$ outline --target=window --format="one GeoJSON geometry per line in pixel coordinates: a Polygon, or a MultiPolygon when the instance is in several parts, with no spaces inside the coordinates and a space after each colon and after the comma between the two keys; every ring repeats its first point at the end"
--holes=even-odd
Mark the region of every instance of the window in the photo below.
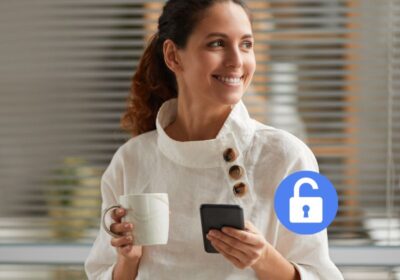
{"type": "MultiPolygon", "coordinates": [[[[45,249],[63,250],[67,245],[83,259],[98,230],[100,202],[99,183],[100,177],[117,148],[130,137],[119,129],[119,119],[124,109],[131,78],[148,37],[156,29],[156,21],[164,1],[69,0],[8,1],[1,3],[0,86],[0,187],[0,263],[10,264],[0,268],[4,271],[20,270],[16,264],[21,263],[22,248],[32,253],[23,263],[41,263],[44,271],[52,261],[50,257],[34,255],[45,249]]],[[[244,99],[252,117],[270,125],[290,131],[306,142],[317,156],[321,172],[333,181],[339,195],[339,213],[328,231],[333,259],[340,265],[346,279],[366,279],[365,272],[374,279],[400,279],[398,271],[400,255],[400,154],[400,0],[269,0],[247,2],[254,12],[254,31],[256,39],[257,72],[244,99]],[[381,262],[385,253],[396,257],[381,262]],[[363,266],[376,264],[373,272],[363,266]],[[346,259],[343,252],[349,253],[351,257],[346,259]]]]}

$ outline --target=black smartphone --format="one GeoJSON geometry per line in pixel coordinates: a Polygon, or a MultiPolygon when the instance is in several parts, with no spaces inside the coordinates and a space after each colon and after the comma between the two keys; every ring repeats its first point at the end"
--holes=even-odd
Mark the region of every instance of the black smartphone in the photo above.
{"type": "Polygon", "coordinates": [[[211,229],[216,229],[221,230],[225,226],[231,227],[244,230],[244,220],[243,209],[239,205],[223,204],[201,204],[200,209],[201,221],[202,227],[204,248],[206,252],[211,253],[218,253],[206,236],[211,229]]]}

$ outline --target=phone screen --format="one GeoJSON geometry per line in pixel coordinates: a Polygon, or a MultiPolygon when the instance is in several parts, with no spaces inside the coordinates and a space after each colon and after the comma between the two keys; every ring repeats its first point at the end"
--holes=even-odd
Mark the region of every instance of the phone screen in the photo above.
{"type": "Polygon", "coordinates": [[[206,252],[211,253],[218,253],[212,245],[210,241],[206,237],[207,233],[212,229],[216,229],[221,230],[225,226],[231,227],[239,229],[244,229],[244,220],[243,209],[239,205],[223,204],[202,204],[200,208],[201,221],[203,234],[203,238],[204,248],[206,252]]]}

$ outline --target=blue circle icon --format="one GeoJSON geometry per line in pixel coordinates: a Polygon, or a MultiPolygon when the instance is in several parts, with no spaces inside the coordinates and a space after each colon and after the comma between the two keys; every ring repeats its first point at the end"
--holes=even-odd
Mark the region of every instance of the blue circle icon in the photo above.
{"type": "Polygon", "coordinates": [[[335,189],[332,183],[324,176],[319,173],[312,171],[298,171],[287,176],[280,184],[275,192],[274,207],[276,213],[279,220],[287,229],[299,234],[313,234],[321,231],[329,226],[334,219],[336,215],[338,207],[338,197],[335,189]]]}

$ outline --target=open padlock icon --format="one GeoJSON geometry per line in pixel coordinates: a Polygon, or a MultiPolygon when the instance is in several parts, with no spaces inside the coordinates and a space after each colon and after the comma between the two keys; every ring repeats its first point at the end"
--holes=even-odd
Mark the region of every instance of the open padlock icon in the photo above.
{"type": "Polygon", "coordinates": [[[300,187],[305,184],[309,184],[313,189],[318,189],[317,183],[312,179],[308,177],[303,177],[296,182],[294,186],[294,196],[290,198],[289,209],[289,219],[291,223],[321,223],[323,220],[323,199],[320,197],[300,197],[300,187]]]}

